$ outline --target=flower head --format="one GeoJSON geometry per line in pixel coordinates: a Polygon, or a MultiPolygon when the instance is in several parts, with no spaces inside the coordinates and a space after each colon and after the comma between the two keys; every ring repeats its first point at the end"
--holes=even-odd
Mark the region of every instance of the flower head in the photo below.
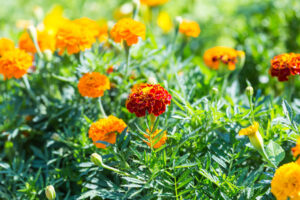
{"type": "Polygon", "coordinates": [[[141,4],[144,4],[148,6],[156,6],[161,5],[167,2],[169,0],[140,0],[141,4]]]}
{"type": "Polygon", "coordinates": [[[182,20],[182,21],[179,26],[179,32],[189,37],[198,37],[201,31],[199,25],[194,21],[182,20]]]}
{"type": "Polygon", "coordinates": [[[131,93],[128,98],[126,102],[126,106],[130,113],[135,113],[137,117],[142,117],[146,115],[146,111],[149,114],[155,114],[153,115],[158,116],[166,111],[166,106],[170,104],[172,97],[168,92],[168,91],[158,84],[148,84],[142,83],[144,84],[138,84],[133,87],[131,93]]]}
{"type": "Polygon", "coordinates": [[[14,43],[13,41],[7,38],[0,38],[0,57],[6,52],[14,49],[15,48],[14,43]]]}
{"type": "Polygon", "coordinates": [[[54,187],[51,185],[50,185],[46,187],[45,192],[46,196],[48,200],[54,200],[56,197],[56,193],[54,187]]]}
{"type": "Polygon", "coordinates": [[[172,21],[168,13],[163,11],[161,12],[160,12],[158,16],[157,21],[158,26],[162,29],[164,33],[167,33],[172,29],[173,25],[172,21]]]}
{"type": "Polygon", "coordinates": [[[271,183],[271,191],[275,197],[279,200],[286,200],[287,198],[294,199],[299,199],[300,197],[300,165],[293,162],[291,162],[283,165],[277,169],[271,183]]]}
{"type": "Polygon", "coordinates": [[[300,74],[300,54],[290,53],[289,54],[285,53],[286,54],[281,54],[274,57],[271,61],[271,66],[269,72],[273,77],[277,77],[279,81],[287,81],[289,77],[289,76],[294,75],[300,74]]]}
{"type": "Polygon", "coordinates": [[[242,135],[251,136],[255,134],[258,130],[259,126],[259,123],[258,122],[254,122],[253,125],[251,125],[248,127],[240,130],[239,133],[240,137],[242,135]]]}
{"type": "Polygon", "coordinates": [[[92,44],[96,41],[95,34],[94,30],[88,28],[73,21],[67,21],[64,25],[59,28],[58,31],[56,35],[56,47],[60,50],[58,54],[62,54],[66,49],[68,53],[69,54],[73,54],[78,53],[87,49],[91,48],[92,44]]]}
{"type": "Polygon", "coordinates": [[[145,34],[146,28],[144,24],[140,22],[134,20],[130,18],[126,18],[119,20],[114,26],[110,32],[110,34],[114,40],[115,42],[120,43],[123,41],[126,41],[127,45],[130,46],[134,44],[138,43],[138,38],[140,37],[143,39],[145,39],[145,34]]]}
{"type": "Polygon", "coordinates": [[[242,135],[248,136],[250,141],[254,148],[260,152],[263,152],[264,144],[263,139],[258,129],[259,129],[259,124],[258,122],[254,122],[253,124],[246,128],[240,130],[239,133],[240,136],[244,136],[242,135]]]}
{"type": "Polygon", "coordinates": [[[144,134],[145,139],[146,137],[147,139],[147,141],[145,141],[149,147],[153,146],[154,149],[159,148],[166,143],[167,138],[167,134],[166,131],[163,131],[159,129],[155,130],[155,132],[151,134],[150,132],[147,128],[147,133],[150,135],[144,134]],[[151,138],[150,136],[151,135],[151,138]]]}
{"type": "Polygon", "coordinates": [[[110,82],[108,78],[104,75],[103,75],[98,72],[93,72],[91,73],[87,73],[81,77],[79,81],[78,86],[79,93],[83,96],[95,98],[103,96],[105,90],[111,89],[110,88],[110,82]]]}
{"type": "Polygon", "coordinates": [[[24,51],[17,48],[12,50],[11,50],[4,53],[2,57],[0,57],[0,74],[2,74],[3,75],[5,79],[9,79],[13,77],[19,79],[17,78],[21,78],[24,74],[26,74],[28,69],[32,66],[33,62],[32,56],[27,53],[24,51]]]}
{"type": "Polygon", "coordinates": [[[93,141],[97,148],[106,148],[106,145],[102,143],[97,143],[97,141],[102,141],[113,144],[116,142],[116,134],[118,133],[122,133],[122,132],[127,126],[123,120],[111,115],[109,117],[102,119],[99,120],[91,125],[89,131],[89,136],[93,141]]]}
{"type": "Polygon", "coordinates": [[[236,67],[236,63],[238,62],[238,58],[243,58],[245,57],[245,53],[242,51],[238,51],[234,49],[227,47],[218,46],[207,50],[204,55],[204,61],[207,66],[215,70],[218,70],[219,68],[220,63],[227,65],[229,70],[234,70],[236,67]]]}
{"type": "MultiPolygon", "coordinates": [[[[42,30],[44,31],[37,31],[37,40],[39,47],[40,48],[42,52],[46,50],[50,50],[52,52],[56,51],[55,50],[55,39],[54,35],[48,34],[50,33],[46,30],[42,30]]],[[[19,48],[24,50],[29,53],[33,53],[33,55],[37,51],[33,42],[31,38],[27,32],[25,32],[20,36],[19,43],[19,48]]]]}
{"type": "Polygon", "coordinates": [[[57,5],[53,7],[49,13],[47,13],[43,21],[43,26],[44,24],[45,28],[50,35],[56,35],[57,32],[59,28],[63,26],[68,20],[68,19],[63,16],[63,8],[60,6],[57,5]]]}

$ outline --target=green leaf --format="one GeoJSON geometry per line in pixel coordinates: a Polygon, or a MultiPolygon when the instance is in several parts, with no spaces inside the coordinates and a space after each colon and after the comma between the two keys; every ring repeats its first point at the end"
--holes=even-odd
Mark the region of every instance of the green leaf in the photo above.
{"type": "Polygon", "coordinates": [[[266,153],[270,161],[276,166],[278,166],[279,163],[284,159],[285,155],[285,153],[282,147],[278,144],[271,140],[267,146],[265,152],[266,150],[266,153]]]}

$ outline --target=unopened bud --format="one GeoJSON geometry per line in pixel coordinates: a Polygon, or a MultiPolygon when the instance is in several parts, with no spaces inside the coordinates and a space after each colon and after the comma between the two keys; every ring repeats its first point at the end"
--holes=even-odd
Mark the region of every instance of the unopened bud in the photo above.
{"type": "Polygon", "coordinates": [[[103,165],[103,161],[102,158],[99,154],[95,153],[94,152],[91,156],[91,161],[96,165],[100,167],[104,166],[103,165]]]}
{"type": "Polygon", "coordinates": [[[47,49],[43,51],[44,56],[45,60],[49,62],[53,59],[53,55],[51,50],[47,49]]]}
{"type": "Polygon", "coordinates": [[[153,84],[157,84],[157,79],[154,77],[152,76],[148,78],[148,83],[153,84]]]}
{"type": "Polygon", "coordinates": [[[45,193],[48,200],[54,200],[56,197],[56,193],[54,187],[51,185],[50,185],[46,187],[45,193]]]}
{"type": "Polygon", "coordinates": [[[42,7],[38,6],[35,6],[33,10],[34,16],[35,16],[37,20],[41,21],[42,20],[44,16],[44,12],[42,7]]]}
{"type": "Polygon", "coordinates": [[[57,133],[55,133],[51,136],[51,140],[52,139],[56,141],[57,141],[61,138],[60,137],[57,133]]]}
{"type": "Polygon", "coordinates": [[[27,29],[27,31],[29,35],[33,42],[37,42],[37,33],[36,28],[32,25],[30,25],[27,29]]]}
{"type": "Polygon", "coordinates": [[[250,97],[251,96],[253,96],[254,90],[253,92],[253,87],[252,86],[248,86],[246,89],[246,95],[250,97]]]}
{"type": "Polygon", "coordinates": [[[212,95],[214,96],[218,94],[219,92],[219,90],[217,88],[213,87],[212,90],[212,95]]]}

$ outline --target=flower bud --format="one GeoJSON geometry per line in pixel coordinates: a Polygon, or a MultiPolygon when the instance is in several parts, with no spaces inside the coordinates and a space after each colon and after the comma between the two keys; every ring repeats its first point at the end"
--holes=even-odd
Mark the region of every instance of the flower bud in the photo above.
{"type": "Polygon", "coordinates": [[[35,6],[33,10],[34,15],[37,20],[40,21],[42,20],[44,16],[44,12],[42,7],[38,6],[35,6]]]}
{"type": "Polygon", "coordinates": [[[155,77],[151,76],[148,78],[148,83],[153,84],[157,84],[157,79],[155,77]]]}
{"type": "Polygon", "coordinates": [[[48,200],[54,200],[56,197],[56,193],[54,187],[51,185],[50,185],[46,187],[45,193],[48,200]]]}
{"type": "Polygon", "coordinates": [[[32,25],[30,25],[27,29],[27,31],[29,35],[33,42],[34,43],[38,42],[37,41],[37,33],[36,28],[32,25]]]}
{"type": "Polygon", "coordinates": [[[45,49],[43,53],[44,55],[45,60],[46,58],[46,61],[50,62],[53,58],[53,55],[51,50],[47,49],[46,50],[45,49]]]}
{"type": "Polygon", "coordinates": [[[252,86],[248,86],[246,89],[246,94],[248,97],[253,96],[254,93],[253,88],[252,86]]]}
{"type": "Polygon", "coordinates": [[[95,153],[94,152],[91,156],[91,161],[96,165],[100,167],[104,166],[103,165],[103,161],[102,158],[99,154],[95,153]]]}
{"type": "Polygon", "coordinates": [[[213,87],[212,90],[212,95],[214,96],[218,94],[219,92],[218,88],[213,87]]]}
{"type": "Polygon", "coordinates": [[[60,137],[57,133],[54,133],[51,137],[51,139],[56,140],[54,141],[59,141],[60,137]]]}
{"type": "Polygon", "coordinates": [[[239,131],[239,135],[241,136],[243,135],[248,136],[249,139],[254,148],[261,153],[263,153],[264,149],[264,142],[262,137],[258,129],[259,129],[259,124],[258,122],[254,122],[253,124],[246,128],[242,129],[239,131]]]}

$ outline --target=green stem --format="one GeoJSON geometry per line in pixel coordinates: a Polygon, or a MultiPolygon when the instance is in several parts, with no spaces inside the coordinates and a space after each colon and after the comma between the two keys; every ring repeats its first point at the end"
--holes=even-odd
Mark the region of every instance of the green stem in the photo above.
{"type": "Polygon", "coordinates": [[[100,96],[98,99],[99,104],[99,108],[102,115],[106,118],[107,116],[104,109],[102,105],[102,101],[100,96]]]}
{"type": "Polygon", "coordinates": [[[31,98],[34,102],[36,104],[38,104],[38,102],[36,98],[36,96],[32,90],[31,89],[28,79],[26,75],[25,74],[22,78],[22,80],[25,86],[25,88],[27,92],[31,98]]]}

